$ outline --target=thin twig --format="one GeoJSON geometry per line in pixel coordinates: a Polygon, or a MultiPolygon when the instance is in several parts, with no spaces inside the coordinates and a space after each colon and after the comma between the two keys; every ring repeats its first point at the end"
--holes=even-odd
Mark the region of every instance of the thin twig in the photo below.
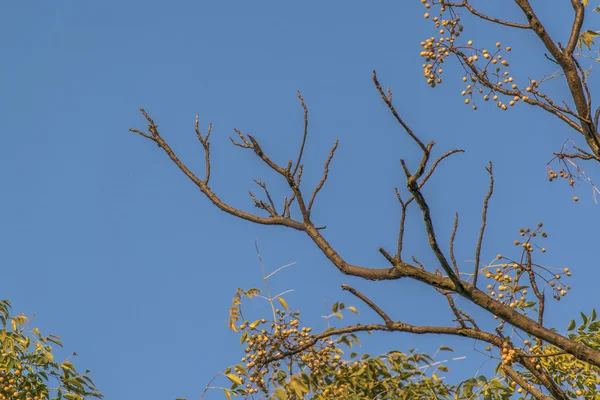
{"type": "Polygon", "coordinates": [[[299,99],[304,111],[304,128],[303,137],[299,152],[298,158],[292,174],[293,177],[295,175],[300,165],[307,137],[308,129],[308,109],[299,90],[297,93],[298,99],[299,99]]]}
{"type": "Polygon", "coordinates": [[[387,326],[392,326],[393,322],[389,316],[379,307],[363,294],[357,290],[347,285],[343,284],[341,286],[343,290],[348,291],[360,299],[365,303],[379,315],[384,321],[387,326]]]}
{"type": "Polygon", "coordinates": [[[474,9],[467,1],[468,0],[463,0],[462,3],[450,3],[442,0],[441,3],[442,6],[451,7],[463,7],[465,8],[474,15],[482,19],[502,25],[514,28],[525,29],[532,29],[531,25],[527,24],[523,24],[515,23],[498,19],[494,17],[488,16],[474,9]]]}
{"type": "Polygon", "coordinates": [[[490,180],[489,189],[487,194],[484,199],[483,209],[482,214],[482,222],[479,234],[475,257],[475,267],[473,279],[473,286],[476,287],[478,278],[480,257],[481,251],[482,242],[486,225],[487,217],[488,203],[493,193],[494,180],[493,176],[492,167],[492,163],[490,160],[489,165],[486,169],[490,176],[490,180]]]}
{"type": "Polygon", "coordinates": [[[338,145],[339,141],[337,138],[334,144],[325,163],[324,168],[324,172],[322,178],[312,194],[307,210],[310,216],[310,214],[316,195],[321,189],[325,183],[327,179],[329,170],[329,165],[333,157],[338,145]]]}
{"type": "Polygon", "coordinates": [[[455,215],[454,223],[452,232],[451,234],[449,247],[450,251],[450,256],[453,266],[455,272],[457,276],[460,276],[460,274],[454,252],[454,243],[459,221],[458,212],[455,215]]]}
{"type": "Polygon", "coordinates": [[[210,177],[211,168],[210,157],[210,142],[209,140],[212,129],[212,121],[209,125],[206,136],[204,138],[202,135],[199,128],[199,115],[196,115],[195,125],[195,129],[198,139],[202,145],[204,149],[205,155],[205,175],[204,184],[208,184],[210,177]]]}
{"type": "Polygon", "coordinates": [[[265,183],[260,180],[255,180],[253,181],[263,189],[269,202],[270,206],[272,210],[275,215],[278,215],[275,205],[273,201],[267,188],[267,187],[266,183],[265,183]]]}
{"type": "Polygon", "coordinates": [[[372,79],[384,102],[385,102],[395,118],[401,125],[407,133],[419,146],[423,151],[426,151],[426,148],[422,141],[419,139],[400,117],[396,110],[391,101],[392,97],[391,94],[391,90],[388,89],[388,95],[384,92],[377,78],[376,71],[373,71],[372,79]]]}
{"type": "Polygon", "coordinates": [[[397,244],[397,253],[395,258],[399,261],[403,261],[402,260],[403,241],[404,233],[406,216],[407,204],[403,201],[397,188],[395,188],[395,191],[397,198],[401,205],[401,216],[399,226],[399,230],[397,244]]]}

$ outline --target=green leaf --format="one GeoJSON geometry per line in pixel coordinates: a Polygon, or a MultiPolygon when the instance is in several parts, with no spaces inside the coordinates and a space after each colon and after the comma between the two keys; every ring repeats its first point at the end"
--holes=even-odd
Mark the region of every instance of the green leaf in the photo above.
{"type": "Polygon", "coordinates": [[[590,320],[593,321],[595,321],[597,316],[596,313],[595,307],[594,309],[592,309],[590,320]]]}
{"type": "Polygon", "coordinates": [[[450,351],[452,352],[455,351],[451,348],[446,346],[442,346],[438,349],[441,351],[450,351]]]}
{"type": "Polygon", "coordinates": [[[246,330],[240,337],[240,344],[243,344],[246,340],[248,333],[246,330]]]}
{"type": "Polygon", "coordinates": [[[576,324],[575,320],[572,319],[569,324],[567,328],[568,331],[570,331],[574,329],[576,325],[576,324]]]}
{"type": "Polygon", "coordinates": [[[339,305],[337,301],[336,303],[334,303],[332,307],[332,311],[333,313],[337,313],[338,309],[339,309],[339,305]]]}
{"type": "Polygon", "coordinates": [[[582,318],[583,322],[583,326],[586,326],[588,322],[588,317],[582,312],[580,312],[580,314],[582,318]]]}

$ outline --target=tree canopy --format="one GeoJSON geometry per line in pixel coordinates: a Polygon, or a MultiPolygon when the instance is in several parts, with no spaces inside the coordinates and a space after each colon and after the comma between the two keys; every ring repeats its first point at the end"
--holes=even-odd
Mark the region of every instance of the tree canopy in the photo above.
{"type": "MultiPolygon", "coordinates": [[[[495,186],[492,161],[486,166],[490,182],[482,202],[481,220],[473,268],[458,264],[454,250],[455,237],[459,234],[459,215],[455,216],[450,243],[441,243],[434,220],[435,212],[423,188],[443,163],[463,149],[435,149],[435,132],[416,131],[402,116],[402,104],[410,100],[383,86],[376,72],[371,75],[376,94],[420,155],[417,163],[399,160],[406,182],[394,190],[401,210],[396,249],[378,248],[387,265],[374,267],[354,264],[344,258],[326,238],[326,227],[313,219],[312,211],[330,176],[329,169],[338,148],[338,140],[331,147],[318,185],[308,189],[302,180],[304,147],[309,137],[309,107],[299,91],[298,97],[304,116],[303,136],[297,156],[279,165],[257,137],[237,129],[232,145],[251,152],[287,186],[289,192],[281,204],[276,202],[264,180],[255,180],[260,193],[248,193],[258,212],[250,212],[225,202],[211,187],[211,125],[204,131],[196,117],[195,132],[204,151],[205,167],[203,174],[194,173],[169,144],[150,115],[141,108],[148,130],[130,130],[156,144],[193,184],[219,209],[231,215],[256,224],[278,226],[304,233],[341,274],[372,281],[414,280],[437,291],[445,300],[454,317],[451,322],[430,311],[437,324],[424,326],[394,319],[384,305],[377,304],[366,294],[347,284],[341,288],[354,296],[361,305],[378,315],[378,322],[329,328],[319,333],[302,324],[299,313],[289,307],[283,295],[271,295],[267,282],[272,275],[263,272],[266,293],[256,288],[237,290],[230,313],[230,329],[240,332],[246,354],[240,363],[222,372],[232,385],[223,389],[226,396],[329,399],[475,398],[494,399],[525,398],[546,399],[597,398],[600,379],[600,326],[593,305],[582,305],[589,309],[560,332],[544,322],[553,302],[569,296],[571,268],[538,263],[539,254],[546,252],[544,223],[519,228],[513,243],[517,250],[502,252],[490,263],[482,262],[482,248],[495,186]],[[375,334],[379,331],[466,337],[485,345],[485,352],[497,365],[494,376],[479,376],[453,385],[440,377],[448,368],[427,354],[395,349],[381,356],[353,353],[360,332],[375,334]],[[406,220],[408,212],[418,213],[426,233],[425,241],[436,261],[433,265],[423,263],[405,252],[406,220]],[[242,300],[258,297],[268,300],[271,310],[269,317],[246,319],[241,312],[242,300]],[[480,321],[470,315],[474,309],[485,311],[491,320],[480,321]]],[[[575,202],[580,201],[575,189],[582,183],[599,192],[584,168],[596,168],[600,159],[599,108],[595,110],[589,83],[590,71],[599,58],[592,49],[597,32],[582,29],[587,12],[591,11],[587,1],[571,0],[570,33],[559,41],[554,39],[534,4],[528,0],[513,1],[522,14],[519,21],[504,20],[480,9],[477,1],[422,0],[425,21],[433,24],[432,36],[420,42],[424,82],[433,88],[446,83],[444,67],[452,62],[460,65],[464,102],[474,112],[486,102],[494,103],[501,113],[517,106],[531,107],[531,118],[538,118],[540,109],[571,129],[586,146],[576,146],[569,140],[551,156],[546,179],[566,182],[575,202]],[[498,42],[482,46],[465,34],[473,21],[499,25],[536,38],[546,62],[553,68],[551,75],[535,69],[514,72],[510,47],[498,42]],[[545,89],[550,82],[560,81],[566,88],[566,98],[545,89]]],[[[335,302],[331,316],[341,318],[343,312],[358,312],[358,307],[335,302]]]]}

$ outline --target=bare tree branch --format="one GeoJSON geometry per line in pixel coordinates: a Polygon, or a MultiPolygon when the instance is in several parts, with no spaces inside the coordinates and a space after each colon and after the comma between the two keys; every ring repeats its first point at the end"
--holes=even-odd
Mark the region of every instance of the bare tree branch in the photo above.
{"type": "Polygon", "coordinates": [[[453,228],[450,239],[449,249],[450,253],[450,256],[454,270],[457,276],[460,276],[460,274],[454,252],[454,244],[455,238],[457,231],[459,218],[458,217],[458,213],[456,213],[455,216],[453,228]]]}
{"type": "Polygon", "coordinates": [[[493,176],[492,167],[492,163],[490,160],[489,165],[486,169],[490,176],[490,180],[489,189],[487,194],[484,199],[483,209],[482,214],[482,222],[481,226],[477,245],[476,249],[474,274],[473,281],[473,285],[476,286],[479,272],[479,268],[481,248],[482,243],[487,219],[488,203],[493,193],[494,180],[493,176]]]}
{"type": "Polygon", "coordinates": [[[310,199],[307,211],[310,214],[315,198],[318,192],[321,190],[327,179],[329,171],[329,165],[333,157],[338,145],[339,141],[337,138],[334,144],[325,163],[323,176],[319,183],[316,187],[310,199]]]}
{"type": "Polygon", "coordinates": [[[301,163],[303,153],[305,146],[308,130],[308,109],[299,90],[297,93],[298,99],[299,99],[304,111],[304,126],[303,137],[298,156],[296,164],[293,171],[291,175],[294,177],[301,163]]]}
{"type": "Polygon", "coordinates": [[[402,256],[403,244],[405,224],[406,217],[407,205],[402,199],[397,187],[395,191],[397,198],[401,205],[401,215],[399,225],[399,230],[397,244],[397,252],[395,258],[398,262],[402,260],[402,256]]]}
{"type": "Polygon", "coordinates": [[[393,322],[387,314],[367,297],[363,294],[357,290],[347,285],[344,284],[341,286],[343,290],[348,291],[361,300],[366,304],[373,310],[384,320],[385,324],[389,327],[393,326],[393,322]]]}
{"type": "Polygon", "coordinates": [[[541,391],[536,388],[523,378],[522,375],[515,371],[513,368],[506,364],[503,364],[501,367],[504,372],[513,380],[520,386],[523,388],[535,398],[539,400],[553,400],[548,396],[544,395],[541,391]]]}
{"type": "Polygon", "coordinates": [[[212,129],[212,121],[209,125],[206,136],[204,138],[202,135],[199,128],[199,115],[196,115],[195,129],[198,139],[202,145],[204,149],[205,153],[205,176],[204,183],[206,186],[209,182],[211,169],[210,156],[210,142],[209,140],[212,129]]]}
{"type": "Polygon", "coordinates": [[[260,180],[254,180],[255,183],[261,187],[264,191],[267,198],[269,202],[270,208],[272,211],[273,216],[277,216],[278,214],[274,203],[267,188],[267,187],[266,183],[265,183],[260,180]]]}
{"type": "Polygon", "coordinates": [[[423,143],[412,131],[400,117],[392,103],[392,98],[391,91],[392,90],[388,89],[389,96],[388,94],[387,97],[377,79],[376,71],[373,71],[372,79],[384,102],[385,102],[395,118],[401,125],[407,133],[419,146],[423,151],[426,151],[426,147],[423,143]]]}
{"type": "Polygon", "coordinates": [[[462,3],[454,3],[448,2],[441,0],[440,5],[447,7],[466,8],[469,12],[478,17],[482,19],[502,25],[514,28],[523,29],[532,29],[531,25],[527,24],[522,24],[506,21],[493,17],[484,14],[475,10],[473,6],[469,4],[467,0],[463,0],[462,3]]]}

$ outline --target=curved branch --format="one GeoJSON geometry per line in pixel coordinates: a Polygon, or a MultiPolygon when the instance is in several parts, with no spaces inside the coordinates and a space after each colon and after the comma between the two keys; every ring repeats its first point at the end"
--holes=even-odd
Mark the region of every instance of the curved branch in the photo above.
{"type": "Polygon", "coordinates": [[[497,18],[486,15],[478,11],[471,5],[465,0],[461,3],[450,3],[442,0],[440,5],[448,7],[465,8],[472,14],[482,19],[502,25],[514,28],[525,29],[532,29],[531,25],[515,23],[507,21],[501,20],[497,18]]]}
{"type": "Polygon", "coordinates": [[[565,57],[571,58],[575,49],[580,36],[581,30],[583,23],[585,15],[585,7],[580,0],[571,0],[571,3],[575,12],[574,20],[572,26],[569,39],[567,45],[564,50],[565,57]]]}
{"type": "Polygon", "coordinates": [[[474,272],[473,285],[477,287],[477,282],[479,271],[479,267],[481,248],[483,238],[487,219],[488,203],[493,193],[494,181],[492,169],[492,163],[490,160],[489,165],[486,169],[490,176],[490,183],[488,192],[484,199],[483,209],[482,214],[482,222],[479,234],[478,242],[476,247],[475,268],[474,272]]]}

